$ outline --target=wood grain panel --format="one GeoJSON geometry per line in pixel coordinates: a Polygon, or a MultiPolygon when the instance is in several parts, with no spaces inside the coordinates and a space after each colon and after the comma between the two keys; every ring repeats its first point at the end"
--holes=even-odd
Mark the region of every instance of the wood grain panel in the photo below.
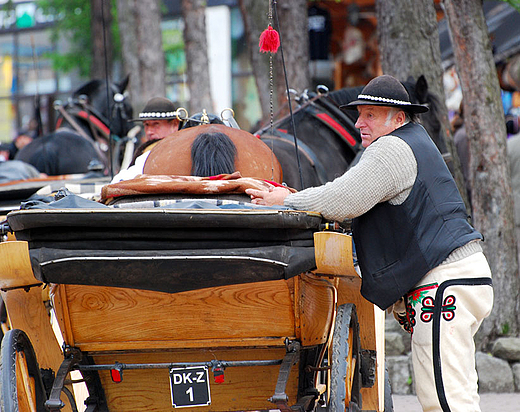
{"type": "Polygon", "coordinates": [[[301,331],[301,341],[303,346],[315,345],[324,343],[327,339],[334,313],[335,301],[335,293],[333,284],[327,280],[309,274],[309,275],[299,275],[299,304],[301,331]]]}
{"type": "Polygon", "coordinates": [[[29,256],[27,242],[23,241],[0,242],[0,288],[13,288],[31,285],[40,284],[42,283],[36,279],[33,274],[29,256]]]}
{"type": "Polygon", "coordinates": [[[242,345],[241,340],[252,340],[251,345],[282,342],[285,337],[294,337],[294,304],[290,289],[292,281],[277,281],[204,289],[174,294],[119,288],[67,285],[60,285],[57,297],[66,301],[66,309],[63,313],[68,312],[69,325],[64,315],[60,328],[71,329],[65,333],[81,349],[97,350],[189,347],[216,346],[242,345]]]}
{"type": "MultiPolygon", "coordinates": [[[[225,379],[224,383],[218,384],[214,383],[212,374],[210,371],[210,385],[212,404],[207,407],[190,408],[189,410],[214,411],[228,411],[274,409],[274,405],[266,400],[274,394],[279,369],[279,365],[264,367],[256,366],[254,367],[237,367],[227,368],[224,373],[225,379]]],[[[112,382],[108,372],[100,372],[100,376],[110,410],[121,412],[138,410],[155,411],[164,411],[172,409],[169,379],[169,372],[166,368],[155,370],[125,370],[123,374],[123,382],[117,384],[112,382]]],[[[275,349],[257,349],[231,350],[227,349],[190,351],[161,351],[161,353],[145,353],[105,354],[93,357],[96,364],[110,364],[117,360],[122,363],[171,362],[201,362],[213,359],[224,360],[243,360],[282,359],[285,353],[283,348],[275,349]]],[[[291,372],[286,392],[289,396],[289,402],[294,403],[296,398],[298,373],[298,366],[294,365],[291,372]]]]}
{"type": "Polygon", "coordinates": [[[314,233],[314,238],[316,265],[317,267],[316,272],[322,274],[328,274],[336,276],[350,276],[357,277],[359,276],[354,268],[352,254],[352,239],[350,235],[335,232],[323,231],[314,233]]]}

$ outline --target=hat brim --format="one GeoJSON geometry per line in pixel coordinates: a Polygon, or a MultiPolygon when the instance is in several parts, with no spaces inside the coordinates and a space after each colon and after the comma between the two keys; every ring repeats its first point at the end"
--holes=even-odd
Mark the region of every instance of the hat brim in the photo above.
{"type": "Polygon", "coordinates": [[[380,102],[369,100],[363,100],[359,99],[361,100],[356,100],[344,105],[339,106],[341,109],[352,110],[356,110],[359,105],[385,106],[390,107],[396,107],[401,109],[405,111],[420,114],[429,111],[428,106],[420,104],[412,104],[406,105],[390,104],[386,102],[380,102]]]}

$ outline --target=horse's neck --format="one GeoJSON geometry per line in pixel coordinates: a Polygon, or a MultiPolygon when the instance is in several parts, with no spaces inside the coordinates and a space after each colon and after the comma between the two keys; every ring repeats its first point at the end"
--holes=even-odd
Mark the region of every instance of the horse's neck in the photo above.
{"type": "Polygon", "coordinates": [[[71,124],[67,119],[63,119],[62,123],[60,125],[59,129],[67,129],[75,131],[76,133],[83,134],[83,133],[87,135],[88,137],[93,138],[91,128],[87,122],[83,120],[76,117],[74,117],[74,123],[76,124],[71,124]]]}

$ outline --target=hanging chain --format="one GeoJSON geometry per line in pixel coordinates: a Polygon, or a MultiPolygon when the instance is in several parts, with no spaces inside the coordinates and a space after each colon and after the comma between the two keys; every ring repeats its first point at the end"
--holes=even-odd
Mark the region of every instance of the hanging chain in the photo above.
{"type": "MultiPolygon", "coordinates": [[[[274,136],[274,111],[273,96],[274,92],[273,69],[273,53],[269,53],[269,102],[270,124],[270,132],[271,136],[274,136]]],[[[271,172],[272,170],[271,180],[274,181],[274,137],[271,140],[271,172]]],[[[268,24],[272,26],[273,18],[272,0],[269,0],[268,20],[268,24]]]]}

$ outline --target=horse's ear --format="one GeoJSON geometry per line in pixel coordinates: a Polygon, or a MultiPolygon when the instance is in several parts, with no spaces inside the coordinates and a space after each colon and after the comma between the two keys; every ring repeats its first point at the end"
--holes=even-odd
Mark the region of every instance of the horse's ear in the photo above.
{"type": "Polygon", "coordinates": [[[129,83],[130,74],[126,74],[128,75],[121,81],[122,82],[116,83],[119,90],[121,92],[125,91],[129,83]]]}
{"type": "Polygon", "coordinates": [[[428,83],[424,75],[420,75],[415,85],[415,92],[419,102],[423,103],[427,101],[428,93],[428,83]]]}
{"type": "Polygon", "coordinates": [[[91,96],[93,92],[97,90],[104,85],[104,81],[97,79],[96,79],[89,82],[82,86],[73,93],[73,97],[74,96],[84,95],[91,96]]]}

